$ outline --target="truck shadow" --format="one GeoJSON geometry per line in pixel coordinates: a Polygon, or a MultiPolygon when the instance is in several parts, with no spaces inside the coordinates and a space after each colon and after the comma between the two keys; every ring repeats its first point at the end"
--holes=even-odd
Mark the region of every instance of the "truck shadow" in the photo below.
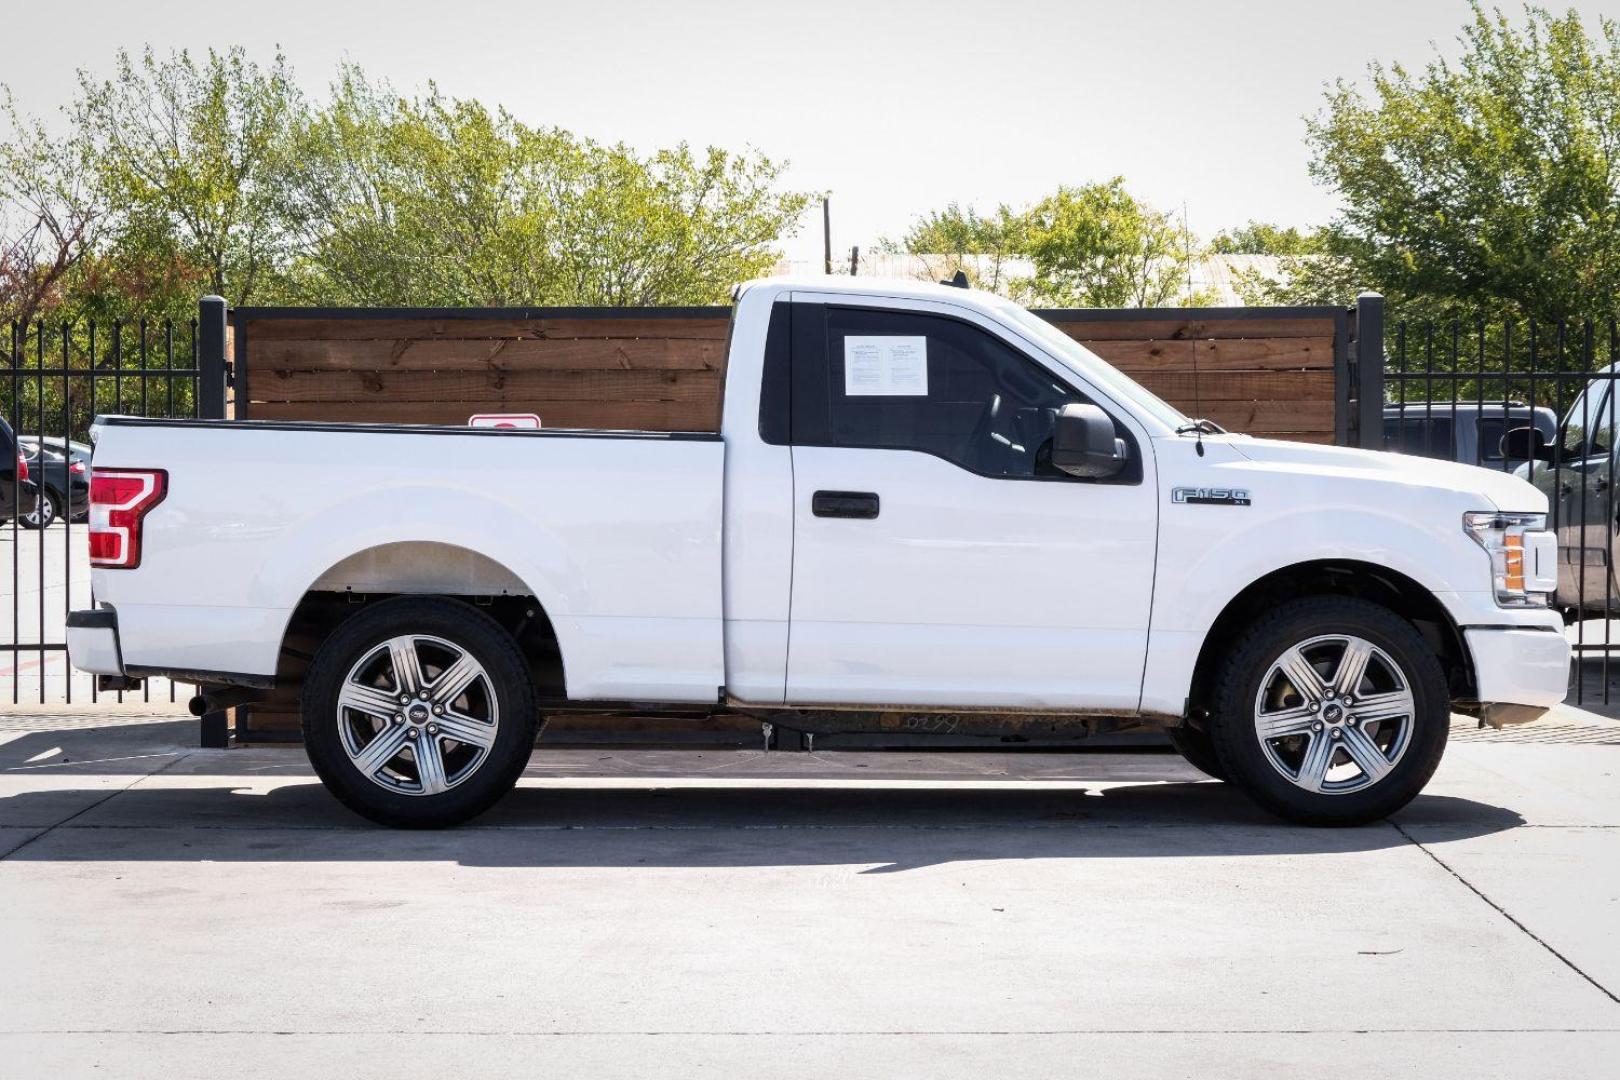
{"type": "MultiPolygon", "coordinates": [[[[0,745],[0,850],[9,861],[84,862],[163,861],[260,863],[441,861],[469,866],[518,868],[843,866],[857,873],[888,873],[963,862],[1027,859],[1179,858],[1350,853],[1404,847],[1411,842],[1388,823],[1343,830],[1306,829],[1279,823],[1224,784],[1194,780],[1190,769],[1167,755],[1037,755],[1017,786],[966,765],[953,771],[956,755],[848,754],[831,763],[806,755],[705,754],[661,768],[659,754],[635,758],[649,771],[631,775],[613,752],[583,752],[604,765],[592,775],[557,775],[543,749],[521,786],[481,819],[458,829],[412,832],[378,828],[345,810],[316,782],[299,750],[194,752],[173,742],[174,724],[123,725],[114,739],[92,740],[89,732],[33,732],[0,745]]],[[[1403,823],[1444,825],[1447,837],[1460,839],[1514,828],[1524,820],[1510,809],[1454,797],[1426,794],[1400,814],[1403,823]]]]}

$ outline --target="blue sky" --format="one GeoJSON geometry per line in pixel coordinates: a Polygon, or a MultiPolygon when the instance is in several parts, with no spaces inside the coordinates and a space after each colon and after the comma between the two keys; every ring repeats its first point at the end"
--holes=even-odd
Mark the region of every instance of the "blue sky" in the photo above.
{"type": "MultiPolygon", "coordinates": [[[[280,44],[308,89],[319,94],[344,56],[407,91],[435,79],[446,92],[504,105],[523,120],[648,149],[680,141],[757,149],[792,161],[791,183],[833,194],[835,250],[902,232],[913,214],[955,199],[982,204],[1029,201],[1058,185],[1124,175],[1134,191],[1166,209],[1186,206],[1192,227],[1203,235],[1254,218],[1308,225],[1330,217],[1333,200],[1307,177],[1302,116],[1317,109],[1325,82],[1361,75],[1370,59],[1423,63],[1433,42],[1449,53],[1468,12],[1465,0],[1359,0],[1352,4],[1281,0],[1124,2],[807,0],[798,4],[603,0],[565,4],[488,0],[278,0],[273,4],[183,4],[165,0],[76,0],[70,5],[29,4],[6,14],[4,80],[24,109],[47,116],[72,98],[75,66],[106,71],[117,46],[200,47],[239,44],[265,58],[280,44]]],[[[797,258],[820,254],[818,217],[787,248],[797,258]]],[[[1575,4],[1590,19],[1620,16],[1620,1],[1575,4]]]]}

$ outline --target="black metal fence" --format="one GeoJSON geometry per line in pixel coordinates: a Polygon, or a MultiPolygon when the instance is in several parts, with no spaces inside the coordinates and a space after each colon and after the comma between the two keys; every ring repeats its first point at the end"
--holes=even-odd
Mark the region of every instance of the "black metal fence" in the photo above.
{"type": "Polygon", "coordinates": [[[1613,385],[1620,362],[1620,324],[1613,316],[1548,324],[1484,318],[1394,321],[1386,340],[1384,449],[1458,461],[1520,475],[1549,497],[1549,525],[1559,536],[1559,577],[1555,604],[1564,616],[1577,660],[1572,689],[1573,701],[1611,703],[1610,664],[1620,646],[1620,580],[1615,577],[1615,557],[1620,554],[1620,505],[1615,498],[1617,405],[1613,385]]]}
{"type": "MultiPolygon", "coordinates": [[[[82,451],[95,415],[118,413],[163,417],[221,415],[198,408],[208,393],[200,384],[198,324],[191,322],[13,324],[0,330],[0,411],[18,437],[20,449],[29,462],[29,481],[21,481],[19,469],[10,473],[11,507],[27,506],[23,491],[28,483],[38,488],[36,500],[55,500],[50,510],[27,519],[15,514],[0,524],[0,547],[9,547],[9,561],[0,556],[0,580],[9,586],[9,602],[0,606],[0,700],[10,703],[96,701],[110,695],[123,702],[127,694],[101,695],[91,677],[71,671],[66,651],[65,617],[68,610],[90,606],[87,530],[81,515],[88,491],[88,469],[74,465],[75,451],[82,451]]],[[[149,683],[131,698],[146,701],[177,700],[176,686],[149,683]]]]}

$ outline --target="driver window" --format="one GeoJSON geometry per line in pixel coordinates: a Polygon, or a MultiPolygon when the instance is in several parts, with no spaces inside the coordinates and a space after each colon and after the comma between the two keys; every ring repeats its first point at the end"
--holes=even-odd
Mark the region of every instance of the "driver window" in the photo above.
{"type": "Polygon", "coordinates": [[[837,446],[907,449],[932,453],[980,475],[1011,478],[1062,476],[1049,465],[1051,439],[1057,413],[1064,405],[1087,400],[1045,369],[993,335],[967,323],[943,317],[859,308],[832,308],[827,311],[827,442],[837,446]]]}

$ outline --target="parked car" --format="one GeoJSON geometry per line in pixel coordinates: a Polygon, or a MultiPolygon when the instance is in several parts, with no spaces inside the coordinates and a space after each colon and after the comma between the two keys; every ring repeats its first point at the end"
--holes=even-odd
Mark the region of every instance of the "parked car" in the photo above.
{"type": "Polygon", "coordinates": [[[1620,374],[1620,363],[1597,371],[1569,408],[1553,438],[1548,438],[1539,426],[1514,429],[1503,442],[1510,454],[1531,459],[1517,471],[1549,499],[1560,546],[1559,581],[1554,602],[1573,617],[1620,612],[1620,581],[1613,562],[1620,553],[1620,495],[1615,489],[1620,477],[1620,464],[1616,452],[1616,430],[1620,425],[1620,398],[1613,385],[1620,374]]]}
{"type": "Polygon", "coordinates": [[[89,469],[92,447],[88,444],[35,436],[20,436],[18,441],[23,452],[27,457],[31,475],[39,486],[41,493],[34,512],[19,519],[27,527],[37,529],[49,527],[67,511],[73,521],[83,521],[87,515],[89,502],[89,469]]]}
{"type": "Polygon", "coordinates": [[[1545,494],[1505,473],[1447,462],[1233,435],[1175,410],[1048,323],[993,294],[941,286],[823,277],[747,284],[734,305],[720,420],[714,431],[654,432],[109,417],[98,420],[89,540],[96,608],[69,614],[71,661],[115,685],[157,674],[204,684],[197,711],[250,701],[300,673],[305,746],[324,784],[355,811],[394,826],[443,826],[481,813],[512,787],[528,760],[543,716],[578,711],[744,717],[794,731],[1024,734],[1161,724],[1187,759],[1293,821],[1340,825],[1381,819],[1414,798],[1438,765],[1455,707],[1497,724],[1533,719],[1565,696],[1571,652],[1548,603],[1558,563],[1545,494]]]}
{"type": "Polygon", "coordinates": [[[38,499],[38,488],[31,478],[28,461],[20,449],[10,424],[0,417],[0,523],[9,522],[20,515],[24,518],[35,512],[38,499]]]}
{"type": "Polygon", "coordinates": [[[1559,421],[1554,411],[1542,405],[1533,409],[1525,403],[1409,403],[1384,406],[1384,448],[1390,451],[1459,462],[1512,472],[1526,460],[1503,456],[1502,438],[1511,428],[1535,426],[1550,443],[1555,439],[1559,421]]]}

